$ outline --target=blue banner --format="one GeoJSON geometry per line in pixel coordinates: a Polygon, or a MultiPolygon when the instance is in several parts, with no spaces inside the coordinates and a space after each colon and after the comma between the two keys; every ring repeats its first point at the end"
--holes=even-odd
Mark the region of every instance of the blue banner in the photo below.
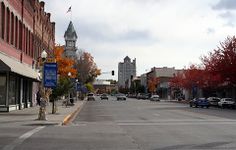
{"type": "Polygon", "coordinates": [[[43,84],[44,82],[44,87],[51,88],[55,88],[57,85],[57,72],[58,68],[57,67],[57,63],[45,63],[44,66],[44,77],[43,84]]]}

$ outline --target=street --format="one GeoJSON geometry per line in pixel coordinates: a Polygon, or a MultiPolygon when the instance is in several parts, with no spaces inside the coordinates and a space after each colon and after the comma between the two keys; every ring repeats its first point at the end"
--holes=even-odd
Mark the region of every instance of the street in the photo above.
{"type": "Polygon", "coordinates": [[[236,110],[213,108],[208,109],[204,108],[191,108],[186,104],[181,104],[174,102],[151,102],[147,100],[128,99],[125,101],[116,101],[115,97],[109,97],[109,100],[100,100],[97,96],[96,101],[87,101],[80,112],[70,124],[66,126],[53,125],[39,126],[16,126],[0,125],[1,136],[0,134],[0,149],[10,149],[21,150],[32,149],[36,150],[47,149],[56,149],[60,150],[77,149],[83,150],[90,149],[110,150],[111,149],[122,150],[126,149],[141,150],[170,150],[177,149],[181,150],[200,149],[217,149],[219,150],[228,149],[236,150],[236,133],[235,129],[236,125],[236,110]],[[27,137],[22,135],[31,130],[27,137]],[[12,147],[8,145],[14,145],[12,147]]]}

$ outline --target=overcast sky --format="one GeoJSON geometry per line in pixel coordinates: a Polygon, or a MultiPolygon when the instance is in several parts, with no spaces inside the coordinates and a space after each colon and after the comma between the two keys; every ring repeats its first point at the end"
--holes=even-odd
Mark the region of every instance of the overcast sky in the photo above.
{"type": "Polygon", "coordinates": [[[71,19],[77,32],[78,37],[77,44],[78,48],[84,49],[91,53],[98,67],[104,72],[115,70],[116,76],[107,75],[103,75],[98,78],[110,78],[117,79],[118,63],[123,61],[124,57],[128,56],[132,59],[137,58],[137,75],[141,75],[149,70],[153,67],[174,67],[178,69],[182,69],[192,63],[200,63],[200,57],[207,54],[219,45],[219,42],[224,40],[227,36],[233,36],[236,32],[236,0],[45,0],[46,11],[51,13],[51,20],[56,22],[56,43],[60,44],[64,44],[64,33],[71,19]],[[71,5],[72,9],[72,17],[66,12],[71,5]]]}

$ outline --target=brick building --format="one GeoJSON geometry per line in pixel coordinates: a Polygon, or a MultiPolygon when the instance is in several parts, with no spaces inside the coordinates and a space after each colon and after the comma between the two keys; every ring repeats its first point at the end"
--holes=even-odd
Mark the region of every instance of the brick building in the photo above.
{"type": "Polygon", "coordinates": [[[45,49],[49,55],[49,58],[53,53],[53,49],[55,41],[55,23],[50,21],[50,13],[46,13],[44,9],[45,3],[41,1],[37,0],[0,0],[0,90],[0,111],[8,111],[30,107],[35,105],[35,96],[38,89],[39,83],[38,74],[36,66],[39,60],[40,55],[43,49],[45,49]]]}

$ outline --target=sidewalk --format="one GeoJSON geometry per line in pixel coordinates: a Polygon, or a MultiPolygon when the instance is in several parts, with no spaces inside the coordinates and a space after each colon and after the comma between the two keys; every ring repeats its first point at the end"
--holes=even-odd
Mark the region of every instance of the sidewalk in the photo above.
{"type": "Polygon", "coordinates": [[[71,119],[79,112],[82,107],[86,102],[87,101],[75,101],[74,106],[62,106],[62,100],[61,100],[57,102],[57,112],[56,114],[52,114],[52,103],[48,103],[47,110],[47,114],[46,116],[47,120],[45,121],[41,120],[37,120],[38,116],[39,108],[39,106],[28,108],[22,110],[18,110],[4,113],[0,113],[0,124],[15,123],[19,123],[23,125],[65,125],[70,122],[71,119]]]}

